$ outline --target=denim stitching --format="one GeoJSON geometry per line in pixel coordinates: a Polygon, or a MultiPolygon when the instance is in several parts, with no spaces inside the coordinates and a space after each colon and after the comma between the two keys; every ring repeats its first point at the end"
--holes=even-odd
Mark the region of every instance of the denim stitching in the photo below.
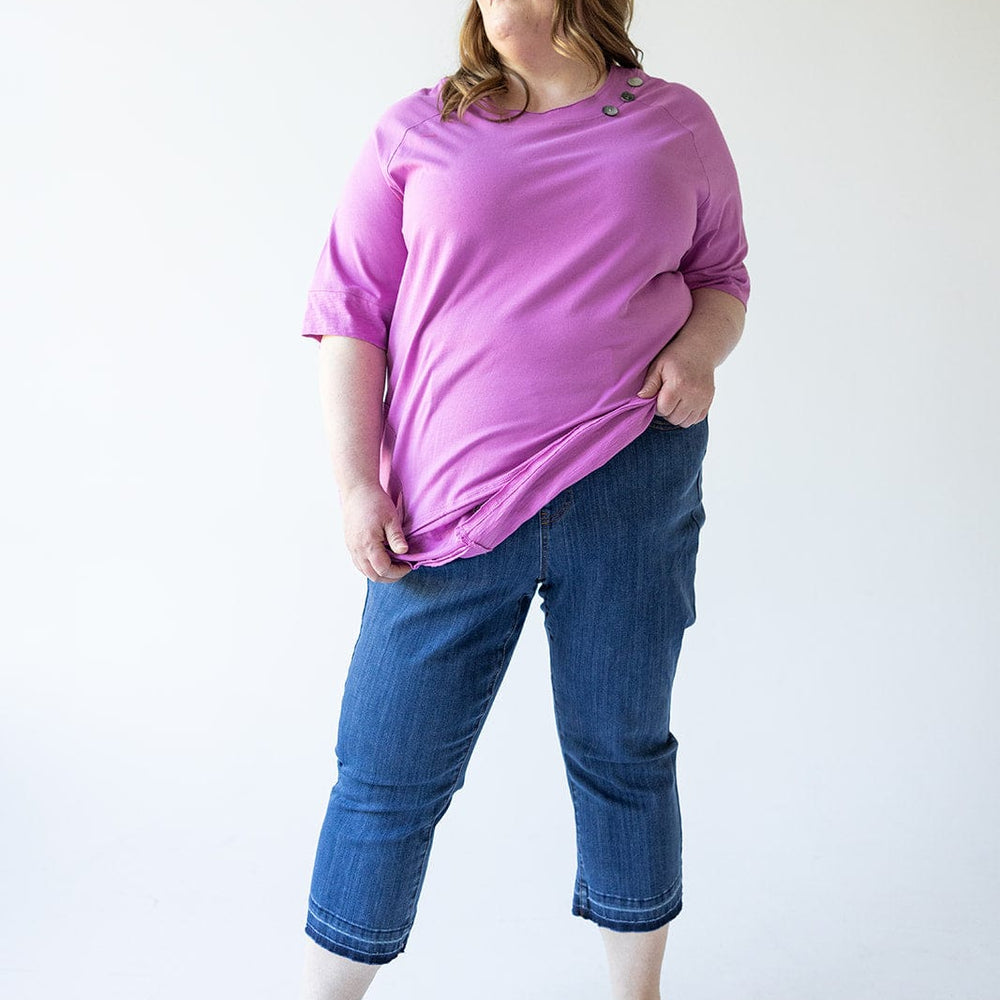
{"type": "Polygon", "coordinates": [[[322,906],[316,901],[314,896],[310,893],[309,900],[309,909],[316,921],[347,937],[362,941],[368,944],[383,943],[395,945],[407,934],[408,926],[384,930],[365,926],[343,918],[322,906]],[[398,937],[378,942],[363,938],[340,928],[334,923],[324,918],[324,914],[334,918],[335,920],[359,929],[379,934],[386,933],[397,933],[398,937]]]}
{"type": "Polygon", "coordinates": [[[327,949],[339,954],[338,948],[351,953],[350,957],[361,955],[372,958],[383,959],[391,959],[397,957],[399,950],[392,952],[374,952],[348,944],[341,940],[330,936],[317,929],[314,923],[307,921],[306,932],[319,941],[325,942],[332,947],[327,949]]]}
{"type": "Polygon", "coordinates": [[[662,893],[649,897],[632,897],[612,895],[589,889],[590,898],[603,897],[603,899],[596,899],[599,905],[607,909],[619,909],[623,910],[631,908],[617,906],[603,900],[614,900],[625,903],[650,903],[655,900],[661,901],[659,903],[641,908],[651,910],[659,908],[665,903],[669,902],[676,893],[681,884],[681,876],[678,876],[669,889],[662,893]]]}
{"type": "MultiPolygon", "coordinates": [[[[589,887],[586,879],[581,832],[581,815],[574,781],[569,774],[568,784],[574,811],[574,820],[578,870],[573,893],[573,902],[582,905],[586,905],[589,898],[589,887]]],[[[564,735],[564,731],[560,721],[560,712],[558,699],[554,689],[553,698],[557,727],[557,733],[562,744],[564,735]]]]}

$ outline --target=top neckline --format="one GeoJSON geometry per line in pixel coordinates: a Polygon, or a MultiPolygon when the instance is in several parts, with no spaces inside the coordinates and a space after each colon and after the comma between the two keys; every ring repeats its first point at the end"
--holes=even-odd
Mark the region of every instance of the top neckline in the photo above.
{"type": "MultiPolygon", "coordinates": [[[[559,121],[583,119],[602,114],[603,107],[612,103],[618,108],[621,104],[617,92],[621,87],[624,74],[640,76],[646,81],[646,76],[643,71],[628,67],[623,67],[616,64],[609,67],[606,78],[600,88],[593,93],[569,104],[556,107],[543,111],[525,111],[507,124],[524,121],[559,121]]],[[[502,109],[513,114],[518,109],[502,109]]],[[[485,118],[487,112],[481,111],[485,118]]]]}

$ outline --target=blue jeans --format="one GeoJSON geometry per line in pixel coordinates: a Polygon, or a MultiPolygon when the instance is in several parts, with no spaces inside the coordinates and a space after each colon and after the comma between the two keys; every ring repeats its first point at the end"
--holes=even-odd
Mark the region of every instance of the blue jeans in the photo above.
{"type": "Polygon", "coordinates": [[[367,582],[367,597],[343,692],[335,753],[338,771],[320,833],[307,910],[306,934],[329,951],[366,963],[386,964],[403,951],[413,924],[435,829],[464,780],[467,765],[538,589],[547,633],[556,721],[576,821],[577,865],[571,913],[617,931],[652,931],[681,912],[681,821],[676,776],[677,739],[669,729],[671,690],[684,632],[695,620],[694,576],[699,535],[705,516],[702,500],[702,463],[708,440],[708,419],[682,429],[655,415],[650,425],[610,460],[567,488],[491,551],[438,566],[420,566],[395,582],[367,582]]]}

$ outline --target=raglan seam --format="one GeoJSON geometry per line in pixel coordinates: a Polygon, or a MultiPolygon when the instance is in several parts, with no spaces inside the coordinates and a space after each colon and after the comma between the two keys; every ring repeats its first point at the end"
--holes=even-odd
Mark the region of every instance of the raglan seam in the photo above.
{"type": "MultiPolygon", "coordinates": [[[[711,196],[711,176],[705,164],[699,148],[697,138],[694,131],[690,126],[683,122],[675,115],[671,109],[661,102],[661,98],[655,100],[656,105],[663,109],[678,125],[686,130],[691,135],[696,154],[705,174],[708,185],[708,193],[703,201],[698,203],[698,211],[700,212],[704,204],[706,204],[711,196]]],[[[693,288],[708,287],[705,285],[695,284],[693,288]]],[[[747,303],[743,303],[745,309],[747,303]]],[[[732,276],[727,276],[727,279],[732,276]]],[[[700,99],[704,101],[705,98],[700,99]]],[[[735,294],[731,292],[729,294],[735,294]]],[[[745,262],[743,266],[745,267],[745,262]]],[[[739,296],[734,296],[738,298],[739,296]]]]}
{"type": "Polygon", "coordinates": [[[390,189],[401,202],[403,200],[403,196],[391,179],[388,172],[392,162],[399,151],[408,134],[412,129],[417,127],[438,116],[440,112],[437,111],[406,127],[393,150],[384,164],[380,164],[383,176],[390,189]]]}
{"type": "Polygon", "coordinates": [[[661,102],[660,98],[654,99],[655,104],[668,114],[678,125],[689,133],[692,139],[695,151],[705,175],[708,187],[708,192],[703,200],[698,203],[697,207],[700,211],[702,206],[708,202],[711,196],[711,191],[712,185],[711,176],[706,166],[698,145],[698,141],[694,130],[684,122],[680,120],[668,106],[661,102]]]}

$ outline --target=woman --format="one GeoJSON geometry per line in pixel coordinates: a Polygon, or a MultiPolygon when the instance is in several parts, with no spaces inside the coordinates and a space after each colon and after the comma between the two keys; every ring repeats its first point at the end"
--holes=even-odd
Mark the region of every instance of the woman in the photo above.
{"type": "Polygon", "coordinates": [[[695,621],[694,564],[704,515],[701,482],[715,372],[741,335],[749,289],[740,191],[732,158],[710,108],[694,90],[645,73],[628,34],[632,0],[476,0],[461,27],[459,71],[394,103],[380,116],[345,186],[310,289],[303,335],[319,340],[324,413],[352,562],[367,578],[367,598],[344,689],[336,748],[338,774],[321,828],[308,904],[305,996],[313,1000],[361,998],[379,966],[402,952],[413,923],[435,827],[458,788],[536,591],[542,595],[558,729],[577,828],[578,866],[571,911],[601,927],[616,998],[656,998],[668,924],[681,909],[681,827],[675,768],[677,741],[668,728],[671,688],[684,630],[695,621]]]}

